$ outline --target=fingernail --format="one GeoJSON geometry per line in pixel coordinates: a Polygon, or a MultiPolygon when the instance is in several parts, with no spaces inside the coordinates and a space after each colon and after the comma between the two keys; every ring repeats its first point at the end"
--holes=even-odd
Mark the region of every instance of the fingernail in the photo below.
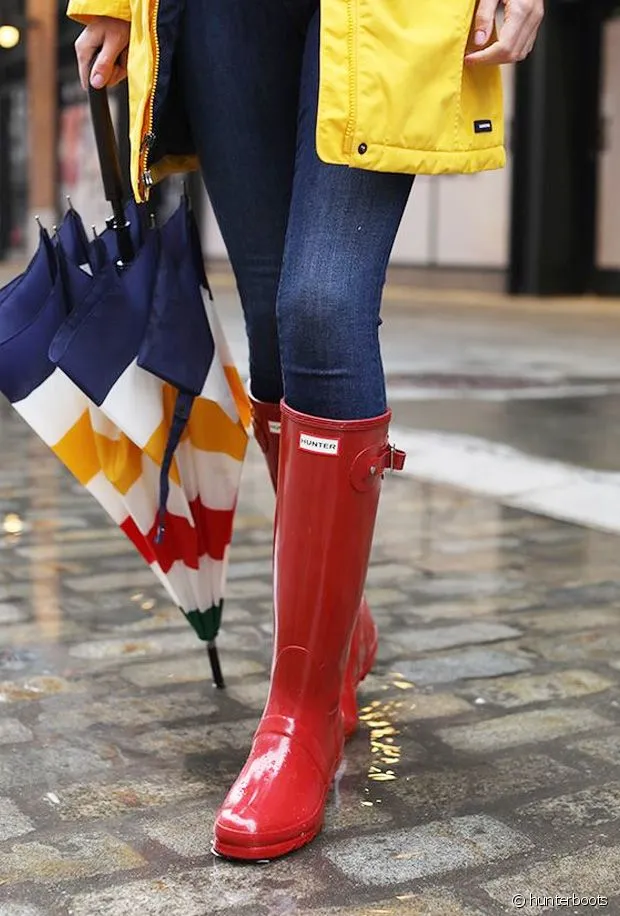
{"type": "Polygon", "coordinates": [[[100,73],[96,73],[91,76],[91,85],[96,89],[102,89],[105,83],[104,78],[100,73]]]}
{"type": "Polygon", "coordinates": [[[476,46],[481,46],[485,44],[486,40],[486,32],[483,30],[476,30],[474,38],[476,46]]]}

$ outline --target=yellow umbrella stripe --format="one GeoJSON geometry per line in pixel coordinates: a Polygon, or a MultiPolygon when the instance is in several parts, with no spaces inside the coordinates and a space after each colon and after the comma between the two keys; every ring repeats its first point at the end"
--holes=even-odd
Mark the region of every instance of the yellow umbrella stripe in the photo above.
{"type": "Polygon", "coordinates": [[[56,444],[52,446],[52,450],[61,461],[74,475],[83,486],[87,486],[101,469],[95,438],[88,410],[85,410],[78,420],[56,444]]]}
{"type": "Polygon", "coordinates": [[[244,386],[237,370],[234,366],[224,365],[223,369],[231,391],[240,420],[245,428],[249,428],[251,421],[251,409],[249,400],[244,386]]]}

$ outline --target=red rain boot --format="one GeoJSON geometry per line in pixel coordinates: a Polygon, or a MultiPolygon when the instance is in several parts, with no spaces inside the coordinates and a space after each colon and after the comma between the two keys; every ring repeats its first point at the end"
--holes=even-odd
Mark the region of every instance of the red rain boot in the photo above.
{"type": "MultiPolygon", "coordinates": [[[[371,671],[375,661],[378,645],[378,631],[365,598],[362,598],[352,640],[343,685],[341,700],[341,708],[344,719],[345,738],[349,738],[354,734],[358,727],[357,687],[371,671]]],[[[255,400],[250,394],[252,412],[254,435],[265,457],[272,484],[277,493],[277,488],[281,422],[280,405],[255,400]]]]}
{"type": "Polygon", "coordinates": [[[228,857],[247,860],[268,859],[286,854],[310,841],[321,830],[328,791],[343,753],[344,734],[340,702],[346,659],[360,604],[368,563],[383,471],[389,466],[401,468],[405,455],[391,451],[387,438],[390,413],[364,421],[334,421],[305,416],[282,404],[282,429],[274,547],[275,638],[270,693],[248,760],[219,812],[215,824],[214,852],[228,857]]]}

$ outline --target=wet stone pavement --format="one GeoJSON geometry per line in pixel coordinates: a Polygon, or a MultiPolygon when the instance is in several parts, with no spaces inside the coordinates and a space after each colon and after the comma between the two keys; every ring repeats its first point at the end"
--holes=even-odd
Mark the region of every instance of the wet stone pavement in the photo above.
{"type": "MultiPolygon", "coordinates": [[[[347,748],[345,764],[330,799],[325,831],[311,846],[280,862],[242,867],[212,857],[209,849],[214,812],[242,764],[265,696],[270,652],[270,560],[273,501],[261,460],[252,444],[242,492],[220,648],[229,686],[225,693],[211,688],[205,651],[125,540],[6,405],[0,408],[0,916],[202,916],[221,913],[257,916],[467,916],[546,912],[543,895],[609,898],[603,912],[620,914],[620,585],[618,537],[557,522],[456,491],[396,476],[386,481],[367,594],[383,633],[379,663],[362,687],[362,727],[347,748]]],[[[593,905],[559,904],[558,912],[590,913],[593,905]]]]}

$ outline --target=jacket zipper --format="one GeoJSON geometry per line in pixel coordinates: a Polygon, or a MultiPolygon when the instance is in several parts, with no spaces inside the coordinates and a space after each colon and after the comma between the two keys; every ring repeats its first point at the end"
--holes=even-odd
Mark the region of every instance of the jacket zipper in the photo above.
{"type": "Polygon", "coordinates": [[[349,114],[344,137],[344,152],[348,155],[352,152],[357,120],[356,85],[356,72],[357,68],[355,30],[357,7],[357,0],[347,0],[348,33],[347,38],[347,49],[349,64],[349,114]]]}
{"type": "Polygon", "coordinates": [[[151,173],[148,167],[148,158],[155,141],[156,137],[153,131],[154,105],[160,66],[160,50],[157,32],[157,27],[159,8],[159,0],[154,0],[151,28],[155,55],[155,60],[153,84],[147,108],[146,130],[143,136],[140,149],[141,153],[140,173],[143,187],[150,188],[154,184],[151,173]]]}

